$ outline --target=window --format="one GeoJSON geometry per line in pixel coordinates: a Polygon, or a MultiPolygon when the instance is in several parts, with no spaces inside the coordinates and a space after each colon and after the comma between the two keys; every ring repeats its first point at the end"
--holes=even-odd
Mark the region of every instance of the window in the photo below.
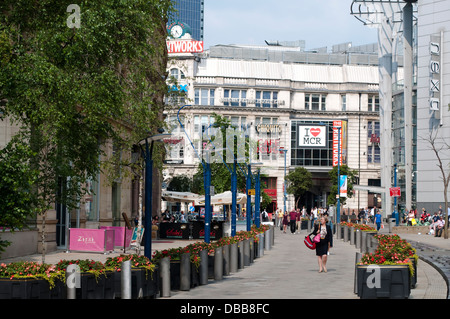
{"type": "Polygon", "coordinates": [[[379,96],[377,95],[370,95],[368,98],[368,111],[375,112],[379,112],[379,96]]]}
{"type": "Polygon", "coordinates": [[[308,110],[313,110],[315,111],[320,110],[325,111],[326,109],[326,95],[320,94],[305,94],[305,109],[308,110]]]}
{"type": "Polygon", "coordinates": [[[380,139],[380,122],[376,121],[368,121],[368,139],[369,139],[367,156],[368,163],[380,163],[381,159],[380,154],[379,137],[380,139]]]}
{"type": "Polygon", "coordinates": [[[247,91],[245,90],[225,89],[224,90],[224,94],[223,105],[226,106],[246,106],[247,104],[246,95],[247,97],[247,91]]]}
{"type": "Polygon", "coordinates": [[[341,96],[341,109],[342,111],[346,111],[346,96],[347,95],[343,94],[341,96]]]}
{"type": "Polygon", "coordinates": [[[207,88],[200,89],[196,88],[195,91],[194,101],[195,105],[214,105],[215,90],[213,89],[205,89],[207,88]]]}
{"type": "Polygon", "coordinates": [[[177,80],[185,79],[185,77],[184,73],[180,70],[176,68],[174,68],[170,70],[170,76],[177,80]]]}
{"type": "Polygon", "coordinates": [[[256,94],[255,99],[256,97],[255,106],[258,107],[268,107],[266,108],[273,107],[277,107],[278,105],[278,92],[270,91],[256,91],[256,94]]]}

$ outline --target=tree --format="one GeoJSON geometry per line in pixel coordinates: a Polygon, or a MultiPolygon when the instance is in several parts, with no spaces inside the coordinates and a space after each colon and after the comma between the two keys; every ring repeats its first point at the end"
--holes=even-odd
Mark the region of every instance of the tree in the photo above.
{"type": "MultiPolygon", "coordinates": [[[[445,223],[444,228],[444,238],[448,240],[448,210],[449,206],[448,201],[448,188],[450,180],[450,170],[446,171],[446,166],[443,161],[445,151],[449,156],[450,146],[444,138],[437,138],[438,132],[438,128],[434,133],[430,131],[430,134],[426,140],[430,145],[431,150],[432,150],[436,157],[438,162],[437,165],[441,173],[443,185],[444,187],[443,191],[445,207],[443,215],[445,223]]],[[[449,165],[447,162],[447,167],[449,165]]]]}
{"type": "Polygon", "coordinates": [[[303,167],[298,167],[293,171],[292,171],[286,175],[287,188],[286,189],[288,194],[293,194],[295,199],[296,207],[298,206],[298,202],[305,192],[309,190],[312,186],[312,175],[308,170],[303,167]]]}
{"type": "MultiPolygon", "coordinates": [[[[343,164],[345,165],[340,165],[340,169],[339,174],[342,176],[347,174],[347,197],[340,197],[340,202],[343,206],[345,203],[347,198],[351,198],[353,195],[353,185],[355,181],[357,175],[357,171],[350,169],[347,165],[343,164]]],[[[331,182],[330,192],[330,196],[328,196],[327,203],[329,205],[336,205],[337,201],[336,197],[338,192],[338,176],[337,165],[331,170],[329,171],[329,175],[331,182]]]]}
{"type": "MultiPolygon", "coordinates": [[[[20,138],[11,142],[16,149],[23,140],[29,143],[30,149],[27,160],[32,170],[39,172],[31,194],[36,197],[28,212],[42,214],[56,202],[66,205],[69,209],[76,207],[78,200],[86,191],[82,186],[88,178],[95,179],[104,159],[106,145],[111,140],[120,160],[128,158],[121,153],[131,151],[131,146],[161,127],[163,122],[164,96],[168,91],[166,80],[167,51],[165,41],[167,33],[165,26],[172,7],[171,0],[115,0],[78,1],[81,17],[79,29],[70,25],[68,20],[72,14],[66,12],[72,1],[68,0],[20,1],[2,0],[0,6],[0,114],[20,125],[20,138]]],[[[121,174],[120,167],[124,164],[113,157],[111,174],[121,174]]],[[[5,212],[4,207],[0,207],[0,211],[5,212]]]]}
{"type": "Polygon", "coordinates": [[[183,175],[174,176],[170,182],[167,188],[168,191],[187,192],[191,192],[193,187],[193,180],[189,177],[188,176],[183,174],[183,175]]]}

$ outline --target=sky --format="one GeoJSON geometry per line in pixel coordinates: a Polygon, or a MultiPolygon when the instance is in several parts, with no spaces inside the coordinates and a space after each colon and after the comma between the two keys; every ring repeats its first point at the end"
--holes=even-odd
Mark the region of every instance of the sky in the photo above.
{"type": "Polygon", "coordinates": [[[291,41],[304,40],[306,49],[312,49],[326,47],[330,50],[332,45],[350,42],[354,46],[373,43],[377,42],[377,29],[365,26],[350,13],[352,0],[204,0],[204,36],[205,48],[219,44],[240,44],[265,45],[265,40],[291,41]]]}

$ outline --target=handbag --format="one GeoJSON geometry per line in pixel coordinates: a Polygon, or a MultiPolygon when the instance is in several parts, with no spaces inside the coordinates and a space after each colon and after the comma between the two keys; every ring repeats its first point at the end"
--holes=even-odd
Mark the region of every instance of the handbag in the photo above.
{"type": "Polygon", "coordinates": [[[304,242],[306,246],[307,247],[312,250],[316,248],[316,243],[311,240],[311,234],[307,236],[305,236],[304,242]]]}
{"type": "Polygon", "coordinates": [[[318,233],[318,234],[314,236],[313,242],[318,243],[319,243],[321,238],[320,233],[318,233]]]}

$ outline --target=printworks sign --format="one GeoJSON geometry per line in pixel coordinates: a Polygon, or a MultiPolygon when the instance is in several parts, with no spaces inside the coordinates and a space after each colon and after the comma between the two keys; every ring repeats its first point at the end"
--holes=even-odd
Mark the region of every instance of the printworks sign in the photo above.
{"type": "Polygon", "coordinates": [[[326,126],[304,126],[302,125],[298,127],[299,136],[298,134],[298,146],[303,147],[326,147],[327,143],[326,134],[327,131],[326,126]]]}

